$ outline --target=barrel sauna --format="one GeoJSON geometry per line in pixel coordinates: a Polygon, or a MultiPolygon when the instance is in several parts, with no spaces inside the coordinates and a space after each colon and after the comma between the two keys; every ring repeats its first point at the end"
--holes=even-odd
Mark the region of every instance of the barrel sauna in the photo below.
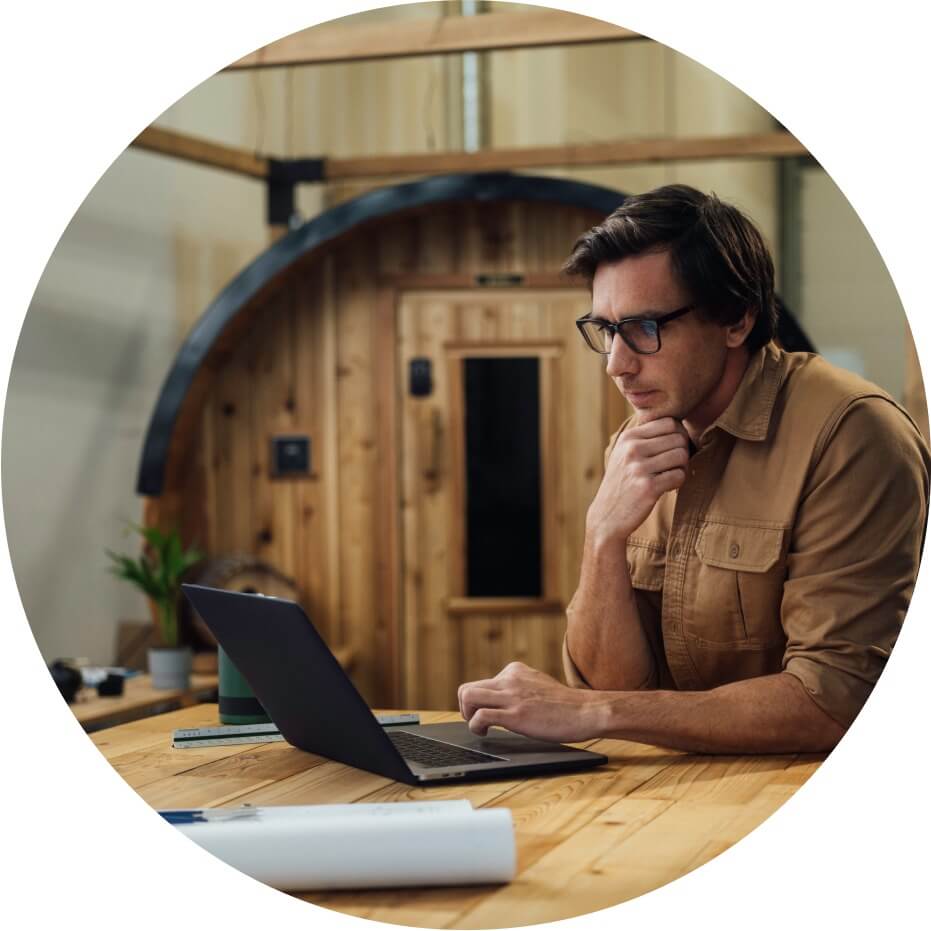
{"type": "Polygon", "coordinates": [[[298,598],[332,649],[352,651],[351,677],[370,704],[381,707],[452,708],[459,682],[491,676],[515,658],[559,676],[565,609],[578,577],[585,512],[601,480],[605,442],[627,413],[623,400],[605,378],[601,359],[584,347],[573,322],[591,306],[587,291],[558,273],[577,236],[620,204],[622,193],[573,181],[496,173],[439,177],[381,189],[330,209],[278,241],[231,282],[202,315],[178,353],[153,413],[144,445],[137,487],[148,523],[179,528],[186,543],[198,543],[212,559],[245,554],[292,581],[298,598]]]}

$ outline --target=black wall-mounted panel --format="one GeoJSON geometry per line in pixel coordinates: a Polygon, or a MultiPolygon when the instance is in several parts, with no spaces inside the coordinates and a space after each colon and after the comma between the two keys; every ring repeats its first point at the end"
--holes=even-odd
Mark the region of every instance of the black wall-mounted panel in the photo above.
{"type": "Polygon", "coordinates": [[[271,438],[271,453],[270,460],[272,477],[280,478],[309,476],[311,471],[311,448],[310,437],[303,435],[284,435],[271,438]]]}

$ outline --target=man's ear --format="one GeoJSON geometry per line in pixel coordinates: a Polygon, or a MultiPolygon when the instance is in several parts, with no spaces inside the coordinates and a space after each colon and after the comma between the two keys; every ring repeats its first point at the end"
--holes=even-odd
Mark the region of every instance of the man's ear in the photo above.
{"type": "Polygon", "coordinates": [[[726,339],[728,348],[737,348],[743,345],[748,337],[756,321],[756,312],[752,310],[747,310],[741,319],[736,323],[726,328],[726,339]]]}

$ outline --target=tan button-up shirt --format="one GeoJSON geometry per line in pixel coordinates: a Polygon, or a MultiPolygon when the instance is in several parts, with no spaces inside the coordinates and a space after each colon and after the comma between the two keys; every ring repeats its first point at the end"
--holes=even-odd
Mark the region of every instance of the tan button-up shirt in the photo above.
{"type": "MultiPolygon", "coordinates": [[[[845,727],[856,717],[882,670],[900,629],[914,587],[927,516],[931,455],[910,416],[878,387],[811,354],[786,353],[771,343],[755,354],[729,407],[702,435],[690,460],[685,485],[661,498],[648,518],[628,541],[627,558],[641,619],[657,663],[659,688],[700,690],[743,679],[785,671],[797,677],[821,708],[845,727]]],[[[567,680],[578,688],[588,685],[563,646],[567,680]]]]}

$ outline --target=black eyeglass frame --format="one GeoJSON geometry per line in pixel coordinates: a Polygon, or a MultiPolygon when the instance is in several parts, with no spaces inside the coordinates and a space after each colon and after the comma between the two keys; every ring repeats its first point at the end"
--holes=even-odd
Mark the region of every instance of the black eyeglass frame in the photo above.
{"type": "Polygon", "coordinates": [[[586,315],[576,320],[576,325],[589,348],[602,355],[609,355],[611,350],[599,349],[592,343],[583,326],[587,323],[599,323],[605,331],[612,332],[612,344],[614,335],[619,335],[626,345],[634,352],[647,355],[659,352],[661,348],[661,328],[667,323],[682,316],[695,309],[696,304],[690,304],[655,318],[633,316],[622,319],[615,323],[599,318],[586,315]],[[657,345],[656,349],[651,351],[642,350],[635,346],[625,335],[623,329],[625,325],[634,323],[642,326],[652,324],[657,345]]]}

